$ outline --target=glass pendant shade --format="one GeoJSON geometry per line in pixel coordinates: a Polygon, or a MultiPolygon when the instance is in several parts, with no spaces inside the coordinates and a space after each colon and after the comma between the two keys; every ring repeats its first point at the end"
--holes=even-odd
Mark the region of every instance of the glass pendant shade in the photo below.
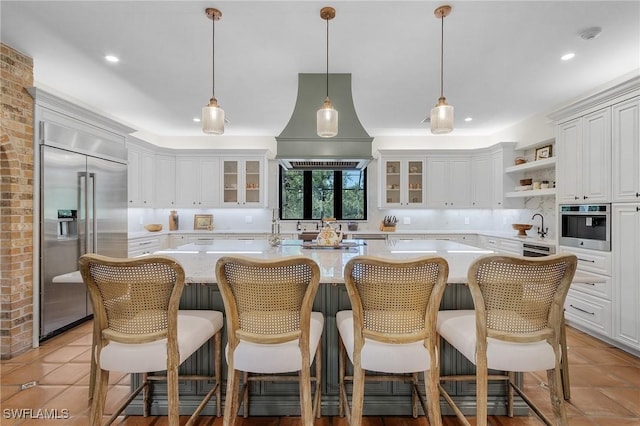
{"type": "Polygon", "coordinates": [[[454,110],[453,106],[447,104],[445,97],[440,97],[438,103],[435,107],[431,109],[430,120],[431,132],[434,134],[445,134],[450,132],[453,130],[454,116],[454,110]]]}
{"type": "Polygon", "coordinates": [[[220,108],[215,98],[211,98],[209,104],[202,109],[202,131],[207,134],[220,135],[224,134],[224,123],[225,115],[224,110],[220,108]]]}
{"type": "Polygon", "coordinates": [[[338,111],[334,109],[328,97],[327,97],[324,102],[322,107],[317,112],[317,132],[318,136],[327,138],[336,136],[338,133],[338,111]]]}

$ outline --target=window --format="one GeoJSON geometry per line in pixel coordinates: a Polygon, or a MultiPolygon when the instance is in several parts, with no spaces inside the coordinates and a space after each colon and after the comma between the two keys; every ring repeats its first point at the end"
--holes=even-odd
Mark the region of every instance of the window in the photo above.
{"type": "Polygon", "coordinates": [[[331,217],[340,220],[365,220],[367,215],[366,182],[366,170],[328,171],[324,170],[310,171],[284,170],[280,167],[280,204],[281,220],[319,220],[325,217],[331,217]]]}

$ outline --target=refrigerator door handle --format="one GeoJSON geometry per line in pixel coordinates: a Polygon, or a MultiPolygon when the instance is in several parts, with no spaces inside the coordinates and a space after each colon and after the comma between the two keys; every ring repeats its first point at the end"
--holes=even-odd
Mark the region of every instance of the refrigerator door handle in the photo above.
{"type": "Polygon", "coordinates": [[[85,220],[79,230],[82,229],[84,234],[78,236],[78,247],[79,245],[78,253],[82,255],[90,252],[89,247],[89,231],[88,212],[87,183],[87,172],[78,172],[78,215],[78,220],[85,220]]]}
{"type": "MultiPolygon", "coordinates": [[[[92,242],[91,253],[98,253],[97,240],[97,218],[96,214],[97,210],[96,199],[96,173],[89,173],[89,178],[91,185],[87,188],[91,193],[91,220],[92,234],[91,238],[92,242]]],[[[89,212],[89,210],[86,211],[89,212]]]]}

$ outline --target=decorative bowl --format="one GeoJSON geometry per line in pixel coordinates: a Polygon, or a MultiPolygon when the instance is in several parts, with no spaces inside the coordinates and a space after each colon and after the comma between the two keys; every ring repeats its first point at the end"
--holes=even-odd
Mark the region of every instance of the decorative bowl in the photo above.
{"type": "Polygon", "coordinates": [[[531,229],[533,225],[529,224],[512,224],[513,229],[519,231],[517,235],[518,236],[526,237],[527,236],[526,231],[531,229]]]}
{"type": "Polygon", "coordinates": [[[149,225],[145,225],[144,227],[147,231],[154,232],[161,231],[163,227],[163,225],[161,224],[147,224],[149,225]]]}

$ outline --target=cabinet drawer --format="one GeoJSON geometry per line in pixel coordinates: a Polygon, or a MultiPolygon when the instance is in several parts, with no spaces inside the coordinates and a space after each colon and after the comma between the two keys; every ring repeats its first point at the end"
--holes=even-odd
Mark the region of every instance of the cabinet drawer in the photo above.
{"type": "Polygon", "coordinates": [[[581,282],[572,282],[571,286],[570,288],[576,292],[584,293],[601,298],[610,302],[612,294],[612,278],[607,276],[599,275],[597,281],[601,281],[604,280],[604,282],[596,282],[596,280],[593,282],[589,282],[585,283],[581,282]]]}
{"type": "Polygon", "coordinates": [[[505,252],[518,255],[522,255],[522,244],[521,242],[506,240],[500,240],[499,243],[499,250],[505,252]]]}
{"type": "Polygon", "coordinates": [[[128,251],[130,252],[134,250],[154,248],[155,251],[159,250],[161,245],[160,237],[156,237],[152,238],[146,238],[131,240],[128,241],[128,251]]]}
{"type": "Polygon", "coordinates": [[[596,331],[611,338],[612,329],[611,306],[611,302],[600,298],[595,297],[570,289],[565,302],[565,316],[568,322],[575,322],[575,323],[596,331]]]}
{"type": "Polygon", "coordinates": [[[574,253],[578,259],[578,269],[582,271],[591,272],[608,276],[611,276],[612,267],[611,254],[610,252],[605,252],[590,250],[583,250],[561,245],[560,250],[574,253]]]}

